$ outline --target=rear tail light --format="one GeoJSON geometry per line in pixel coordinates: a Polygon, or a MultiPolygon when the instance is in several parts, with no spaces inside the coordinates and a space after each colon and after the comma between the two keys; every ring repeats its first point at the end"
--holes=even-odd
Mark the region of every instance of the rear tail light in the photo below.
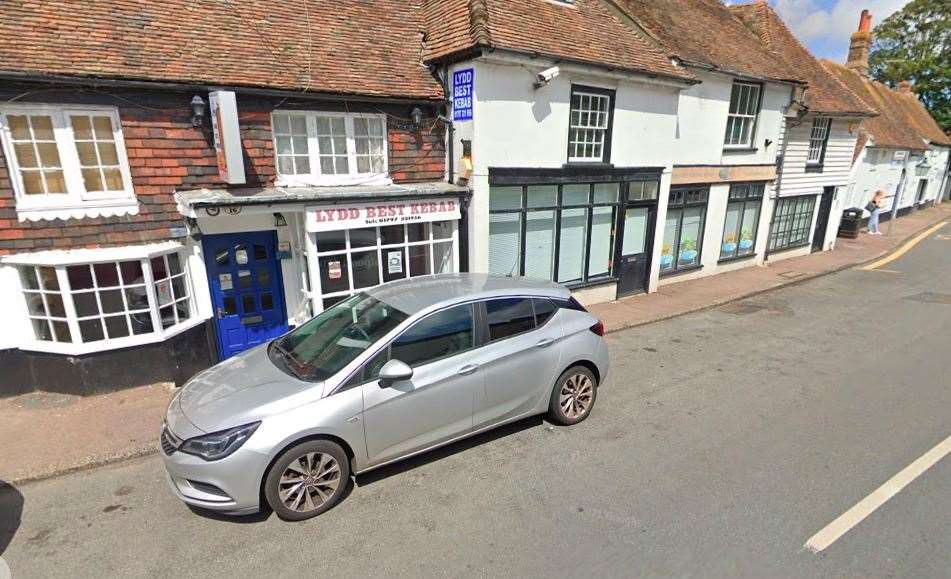
{"type": "Polygon", "coordinates": [[[589,327],[589,330],[599,336],[604,336],[605,332],[605,328],[603,322],[599,320],[596,323],[589,327]]]}

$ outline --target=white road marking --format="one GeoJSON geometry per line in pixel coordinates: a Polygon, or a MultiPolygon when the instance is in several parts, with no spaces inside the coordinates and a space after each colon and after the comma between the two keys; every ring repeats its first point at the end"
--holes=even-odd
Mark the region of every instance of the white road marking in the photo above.
{"type": "Polygon", "coordinates": [[[813,536],[806,542],[805,547],[816,553],[821,552],[867,517],[914,480],[939,461],[951,451],[951,435],[906,467],[869,495],[813,536]]]}

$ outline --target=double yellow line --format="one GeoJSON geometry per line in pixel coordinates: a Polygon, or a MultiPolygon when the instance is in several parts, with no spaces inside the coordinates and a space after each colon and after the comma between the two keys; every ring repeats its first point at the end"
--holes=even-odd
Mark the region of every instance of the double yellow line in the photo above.
{"type": "Polygon", "coordinates": [[[880,259],[866,265],[856,268],[865,271],[871,271],[897,260],[919,243],[932,234],[946,225],[949,221],[942,221],[921,232],[903,244],[896,250],[890,254],[880,259]]]}

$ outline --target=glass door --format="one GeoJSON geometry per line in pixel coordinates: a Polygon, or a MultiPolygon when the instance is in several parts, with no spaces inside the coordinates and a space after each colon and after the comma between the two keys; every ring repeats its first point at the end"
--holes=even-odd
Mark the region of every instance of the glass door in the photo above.
{"type": "Polygon", "coordinates": [[[651,261],[651,239],[653,230],[655,209],[653,205],[629,205],[624,209],[623,222],[623,234],[620,247],[618,297],[634,294],[646,291],[651,261]]]}

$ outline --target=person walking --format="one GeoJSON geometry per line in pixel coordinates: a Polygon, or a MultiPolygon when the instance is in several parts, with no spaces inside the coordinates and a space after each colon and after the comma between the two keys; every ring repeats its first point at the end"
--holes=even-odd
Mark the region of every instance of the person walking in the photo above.
{"type": "Polygon", "coordinates": [[[885,195],[882,190],[877,190],[874,195],[867,205],[865,209],[870,212],[870,215],[868,223],[868,233],[871,235],[882,235],[879,229],[879,220],[881,209],[883,205],[883,200],[885,195]]]}

